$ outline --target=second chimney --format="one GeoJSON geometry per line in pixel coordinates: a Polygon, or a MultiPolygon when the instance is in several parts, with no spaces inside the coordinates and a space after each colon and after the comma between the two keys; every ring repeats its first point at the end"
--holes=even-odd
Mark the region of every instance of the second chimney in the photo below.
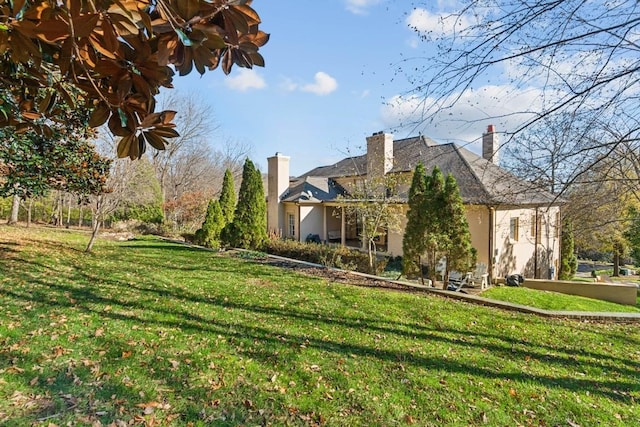
{"type": "Polygon", "coordinates": [[[394,135],[382,132],[378,132],[366,138],[367,142],[367,174],[370,178],[373,177],[381,178],[382,177],[393,168],[393,136],[394,135]]]}
{"type": "Polygon", "coordinates": [[[498,136],[495,130],[495,126],[491,124],[487,126],[487,132],[482,134],[482,154],[483,158],[497,165],[498,165],[499,161],[499,157],[498,153],[499,145],[498,136]]]}

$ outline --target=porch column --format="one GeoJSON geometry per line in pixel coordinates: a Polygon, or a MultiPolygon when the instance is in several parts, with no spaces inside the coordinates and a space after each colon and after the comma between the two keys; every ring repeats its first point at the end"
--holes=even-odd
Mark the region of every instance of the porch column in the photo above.
{"type": "Polygon", "coordinates": [[[341,207],[341,245],[344,246],[346,245],[346,226],[345,211],[344,207],[341,207]]]}
{"type": "Polygon", "coordinates": [[[328,241],[327,228],[327,222],[326,224],[327,218],[327,207],[323,205],[323,223],[322,236],[323,236],[322,240],[327,241],[328,241]]]}

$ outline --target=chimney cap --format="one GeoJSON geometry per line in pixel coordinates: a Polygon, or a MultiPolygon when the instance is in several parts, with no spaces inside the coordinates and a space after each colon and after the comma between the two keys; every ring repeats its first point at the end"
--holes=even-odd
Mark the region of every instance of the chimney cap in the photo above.
{"type": "Polygon", "coordinates": [[[495,126],[493,124],[489,124],[487,128],[487,132],[490,133],[496,132],[495,131],[495,126]]]}

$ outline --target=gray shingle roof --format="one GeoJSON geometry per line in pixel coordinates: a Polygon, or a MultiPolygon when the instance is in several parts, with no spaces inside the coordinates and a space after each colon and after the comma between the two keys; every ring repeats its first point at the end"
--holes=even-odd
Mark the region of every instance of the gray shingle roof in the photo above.
{"type": "MultiPolygon", "coordinates": [[[[468,204],[499,205],[548,205],[562,202],[546,190],[538,188],[533,184],[519,178],[489,161],[464,148],[454,144],[438,144],[426,137],[420,136],[394,141],[394,155],[392,173],[409,172],[414,170],[418,162],[422,162],[428,175],[437,164],[445,176],[450,173],[456,178],[463,201],[468,204]]],[[[333,165],[318,167],[298,177],[291,191],[292,195],[302,182],[309,183],[311,178],[334,178],[366,175],[367,155],[362,155],[343,159],[333,165]]],[[[331,200],[324,197],[331,197],[326,191],[321,200],[331,200]]]]}
{"type": "Polygon", "coordinates": [[[300,202],[319,203],[325,201],[335,200],[338,195],[345,193],[344,189],[332,179],[328,177],[306,176],[298,179],[290,186],[289,190],[284,196],[282,200],[292,202],[300,202]]]}

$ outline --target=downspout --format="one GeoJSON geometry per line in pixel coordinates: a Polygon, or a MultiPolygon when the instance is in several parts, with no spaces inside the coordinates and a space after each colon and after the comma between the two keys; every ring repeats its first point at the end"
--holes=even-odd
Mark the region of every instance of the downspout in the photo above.
{"type": "Polygon", "coordinates": [[[345,211],[344,206],[341,206],[341,246],[345,246],[346,244],[346,234],[345,236],[346,230],[346,226],[345,211]]]}
{"type": "Polygon", "coordinates": [[[534,230],[535,230],[534,235],[534,278],[539,280],[538,261],[538,255],[537,251],[538,247],[539,229],[538,225],[539,223],[539,207],[536,206],[535,211],[535,217],[534,219],[535,223],[534,230]]]}
{"type": "Polygon", "coordinates": [[[301,228],[300,230],[301,224],[301,206],[298,202],[297,204],[297,227],[298,241],[302,242],[301,237],[301,228]]]}
{"type": "Polygon", "coordinates": [[[492,207],[488,207],[489,218],[488,243],[488,271],[490,275],[489,279],[489,283],[493,283],[495,275],[495,267],[494,258],[495,244],[494,240],[495,230],[495,220],[494,222],[495,209],[492,207]]]}

